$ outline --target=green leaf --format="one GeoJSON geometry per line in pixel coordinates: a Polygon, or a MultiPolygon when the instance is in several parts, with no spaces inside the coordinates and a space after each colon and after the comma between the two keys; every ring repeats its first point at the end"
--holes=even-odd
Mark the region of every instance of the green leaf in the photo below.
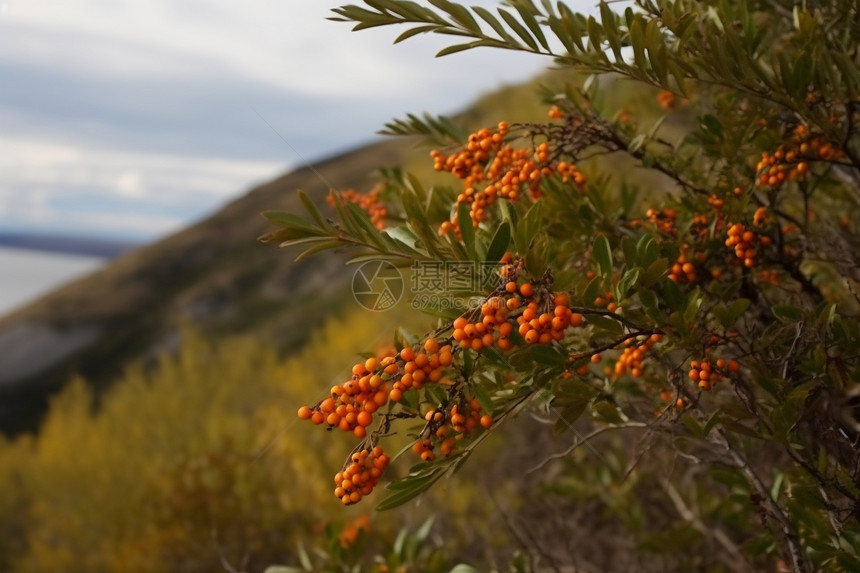
{"type": "Polygon", "coordinates": [[[648,269],[651,264],[659,258],[659,247],[653,236],[647,233],[641,237],[637,244],[637,248],[639,259],[639,265],[644,268],[648,269]]]}
{"type": "Polygon", "coordinates": [[[785,323],[791,323],[799,321],[803,318],[803,314],[801,310],[791,305],[779,304],[781,305],[774,305],[771,310],[775,317],[785,323]]]}
{"type": "Polygon", "coordinates": [[[396,492],[382,500],[376,507],[377,511],[386,511],[400,506],[414,499],[429,489],[445,473],[442,467],[436,467],[427,477],[431,479],[423,479],[414,481],[402,489],[395,490],[396,492]]]}
{"type": "Polygon", "coordinates": [[[435,516],[429,516],[421,526],[416,532],[414,536],[419,542],[423,543],[428,538],[435,520],[435,516]]]}
{"type": "Polygon", "coordinates": [[[486,9],[479,6],[473,6],[472,9],[480,17],[496,32],[503,41],[513,44],[516,43],[515,39],[510,35],[504,27],[492,13],[486,9]]]}
{"type": "Polygon", "coordinates": [[[408,476],[398,480],[393,481],[386,485],[386,489],[392,491],[404,491],[413,489],[422,486],[428,482],[433,480],[435,476],[435,472],[431,473],[408,476]]]}
{"type": "Polygon", "coordinates": [[[412,37],[420,34],[425,33],[431,32],[439,28],[434,24],[429,24],[415,27],[407,30],[402,33],[394,40],[394,44],[402,42],[412,37]]]}
{"type": "Polygon", "coordinates": [[[316,245],[313,246],[300,253],[294,260],[298,262],[321,252],[341,247],[345,244],[339,240],[331,240],[324,238],[320,238],[316,245]]]}
{"type": "Polygon", "coordinates": [[[691,412],[687,412],[680,418],[683,424],[692,435],[699,439],[703,439],[705,435],[704,428],[695,418],[691,412]]]}
{"type": "Polygon", "coordinates": [[[511,237],[511,226],[508,221],[504,221],[497,229],[493,237],[487,250],[487,254],[484,258],[487,263],[498,263],[507,251],[510,245],[511,237]]]}
{"type": "Polygon", "coordinates": [[[534,361],[539,364],[543,364],[551,366],[563,366],[567,361],[567,355],[561,352],[557,349],[555,347],[542,345],[534,345],[529,348],[529,351],[534,361]]]}
{"type": "Polygon", "coordinates": [[[298,189],[298,195],[306,210],[312,217],[320,228],[326,228],[329,227],[319,211],[316,206],[304,192],[298,189]]]}
{"type": "Polygon", "coordinates": [[[619,281],[617,288],[618,300],[622,300],[626,299],[629,292],[637,284],[641,269],[637,267],[627,270],[619,281]]]}
{"type": "Polygon", "coordinates": [[[596,314],[588,314],[586,317],[587,322],[591,324],[600,331],[599,334],[604,334],[611,337],[620,336],[623,332],[623,326],[618,322],[609,317],[596,314]]]}
{"type": "Polygon", "coordinates": [[[532,51],[539,52],[539,48],[534,39],[525,27],[517,21],[513,15],[507,11],[501,8],[500,7],[497,11],[505,22],[522,40],[532,51]]]}
{"type": "Polygon", "coordinates": [[[681,291],[677,284],[669,278],[664,278],[661,282],[662,290],[665,302],[674,311],[681,311],[686,305],[686,298],[681,291]]]}
{"type": "Polygon", "coordinates": [[[435,57],[442,57],[453,54],[459,52],[471,49],[477,46],[475,42],[469,43],[452,45],[442,49],[436,53],[435,57]]]}
{"type": "Polygon", "coordinates": [[[643,273],[642,272],[640,283],[645,286],[649,286],[654,284],[664,276],[668,268],[668,259],[664,258],[659,258],[651,263],[643,273]]]}
{"type": "Polygon", "coordinates": [[[491,415],[494,411],[494,405],[491,396],[484,387],[476,383],[473,387],[473,391],[481,406],[482,410],[491,415]]]}
{"type": "Polygon", "coordinates": [[[750,306],[750,300],[743,298],[739,298],[723,308],[717,307],[713,309],[713,312],[724,328],[731,328],[736,322],[750,306]]]}
{"type": "Polygon", "coordinates": [[[556,435],[563,433],[572,427],[572,425],[582,416],[591,400],[585,397],[579,397],[556,409],[559,418],[554,426],[553,430],[556,435]]]}
{"type": "Polygon", "coordinates": [[[303,573],[308,570],[300,568],[288,566],[277,565],[275,566],[270,566],[265,569],[263,573],[303,573]]]}
{"type": "Polygon", "coordinates": [[[619,40],[615,14],[605,1],[601,0],[599,6],[603,30],[606,34],[608,42],[617,62],[622,62],[623,58],[621,52],[621,45],[619,40]]]}
{"type": "Polygon", "coordinates": [[[478,259],[475,247],[475,231],[471,216],[471,208],[469,203],[460,203],[458,207],[458,222],[463,240],[467,253],[471,260],[475,261],[478,259]]]}
{"type": "Polygon", "coordinates": [[[629,237],[622,237],[621,244],[622,250],[625,258],[625,262],[628,268],[632,268],[638,266],[639,262],[638,253],[636,247],[636,243],[629,237]]]}
{"type": "Polygon", "coordinates": [[[451,15],[458,24],[476,35],[481,35],[480,27],[468,10],[459,4],[448,0],[428,0],[431,4],[451,15]]]}
{"type": "Polygon", "coordinates": [[[546,51],[550,53],[550,48],[538,22],[533,14],[519,3],[513,5],[528,28],[531,33],[546,51]]]}
{"type": "Polygon", "coordinates": [[[273,224],[288,229],[292,229],[304,232],[310,235],[316,235],[320,236],[329,234],[327,232],[312,225],[303,219],[291,213],[276,211],[263,211],[262,216],[273,224]]]}
{"type": "Polygon", "coordinates": [[[608,240],[605,235],[599,235],[595,240],[593,245],[592,252],[594,259],[598,263],[601,274],[605,276],[611,274],[613,268],[611,248],[608,240]]]}
{"type": "Polygon", "coordinates": [[[525,215],[517,224],[515,238],[515,243],[519,254],[524,255],[528,253],[536,236],[540,229],[542,221],[541,214],[541,208],[542,202],[539,201],[533,204],[525,215]]]}
{"type": "Polygon", "coordinates": [[[480,573],[479,570],[469,565],[461,563],[452,568],[448,573],[480,573]]]}
{"type": "Polygon", "coordinates": [[[611,423],[623,423],[624,420],[616,406],[608,401],[603,400],[593,403],[592,408],[593,412],[600,418],[605,421],[611,423]]]}

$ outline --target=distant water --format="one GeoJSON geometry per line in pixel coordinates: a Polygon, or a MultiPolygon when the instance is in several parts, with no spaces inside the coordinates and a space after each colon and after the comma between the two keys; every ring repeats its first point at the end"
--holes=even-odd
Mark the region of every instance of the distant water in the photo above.
{"type": "Polygon", "coordinates": [[[0,247],[0,317],[23,305],[34,300],[67,282],[80,277],[102,266],[107,259],[98,257],[61,254],[31,250],[0,247]]]}

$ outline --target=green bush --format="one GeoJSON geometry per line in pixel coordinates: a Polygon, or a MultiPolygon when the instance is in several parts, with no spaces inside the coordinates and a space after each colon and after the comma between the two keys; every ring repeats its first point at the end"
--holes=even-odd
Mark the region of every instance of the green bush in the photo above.
{"type": "MultiPolygon", "coordinates": [[[[860,450],[855,398],[859,385],[858,223],[851,215],[860,212],[860,82],[857,2],[706,2],[645,0],[619,14],[601,1],[599,19],[576,14],[563,3],[511,0],[494,10],[435,0],[428,6],[397,0],[371,0],[336,9],[336,19],[355,23],[355,28],[406,25],[398,40],[429,32],[461,39],[439,55],[485,46],[547,55],[570,76],[543,89],[550,117],[546,123],[499,123],[464,137],[450,120],[413,116],[389,124],[390,134],[430,136],[439,148],[431,154],[436,170],[450,174],[450,184],[429,184],[396,170],[386,171],[384,204],[352,194],[335,201],[338,222],[328,220],[306,199],[307,218],[285,213],[266,213],[276,228],[262,240],[284,245],[302,244],[308,256],[333,248],[353,248],[353,262],[387,261],[411,275],[444,269],[433,296],[413,300],[438,319],[424,334],[395,336],[396,351],[378,359],[360,360],[330,395],[299,410],[300,418],[353,433],[370,461],[348,462],[338,474],[336,495],[348,506],[362,501],[379,479],[372,462],[396,439],[414,441],[414,466],[390,484],[378,508],[388,509],[410,502],[466,463],[479,443],[506,424],[508,440],[526,413],[554,422],[559,453],[539,463],[540,489],[559,500],[591,501],[590,520],[629,535],[613,538],[616,548],[655,556],[638,564],[639,570],[858,570],[860,450]],[[463,268],[480,269],[485,280],[463,285],[463,268]]],[[[532,535],[521,544],[555,568],[585,559],[603,570],[627,568],[618,552],[591,559],[588,546],[558,556],[532,535]]]]}

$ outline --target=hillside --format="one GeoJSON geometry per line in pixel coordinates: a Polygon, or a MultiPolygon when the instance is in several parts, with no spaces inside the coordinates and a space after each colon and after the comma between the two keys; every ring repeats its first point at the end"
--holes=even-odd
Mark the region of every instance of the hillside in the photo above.
{"type": "Polygon", "coordinates": [[[98,387],[108,385],[130,360],[145,358],[176,345],[179,325],[190,322],[211,333],[241,332],[250,328],[285,347],[301,343],[317,321],[349,300],[343,279],[353,272],[333,256],[294,263],[290,255],[262,245],[255,239],[268,228],[260,213],[268,209],[298,210],[297,188],[305,191],[322,207],[330,185],[338,189],[369,187],[377,167],[401,163],[411,147],[400,140],[388,140],[351,151],[292,172],[251,191],[195,225],[154,244],[123,254],[103,269],[62,288],[0,320],[0,429],[7,433],[34,429],[50,395],[74,373],[82,375],[98,387]]]}
{"type": "MultiPolygon", "coordinates": [[[[83,376],[99,390],[108,387],[131,361],[151,359],[156,353],[177,347],[180,326],[191,323],[213,336],[249,332],[275,342],[280,349],[296,349],[324,318],[353,302],[347,283],[353,271],[337,257],[320,257],[295,263],[291,255],[261,244],[255,239],[269,228],[260,213],[266,210],[302,211],[296,190],[304,190],[326,214],[325,197],[331,188],[369,190],[380,167],[400,165],[424,178],[434,177],[426,150],[401,137],[382,140],[298,169],[248,192],[201,222],[153,244],[121,254],[101,270],[65,286],[0,320],[0,431],[9,434],[36,429],[49,397],[75,374],[83,376]]],[[[554,79],[550,73],[525,84],[505,87],[484,96],[456,117],[470,128],[493,124],[501,120],[532,121],[545,116],[545,108],[533,97],[538,85],[554,79]]]]}

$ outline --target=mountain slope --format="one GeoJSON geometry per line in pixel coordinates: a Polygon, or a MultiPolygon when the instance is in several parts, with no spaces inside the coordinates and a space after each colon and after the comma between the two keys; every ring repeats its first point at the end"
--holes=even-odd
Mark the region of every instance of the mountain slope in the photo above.
{"type": "Polygon", "coordinates": [[[282,348],[301,343],[316,321],[351,298],[345,284],[352,271],[337,257],[322,257],[294,264],[292,255],[259,244],[255,238],[269,229],[259,213],[268,209],[301,211],[295,190],[302,189],[322,208],[330,185],[336,189],[369,189],[377,167],[402,163],[411,147],[402,140],[386,140],[301,168],[253,190],[197,224],[152,245],[122,255],[100,271],[67,285],[0,321],[0,429],[8,433],[34,429],[46,405],[47,396],[61,386],[73,373],[82,375],[98,387],[106,386],[130,359],[146,358],[176,345],[180,325],[190,322],[211,333],[252,330],[277,341],[282,348]]]}
{"type": "MultiPolygon", "coordinates": [[[[210,335],[252,332],[286,350],[297,348],[324,318],[354,302],[348,287],[353,271],[339,256],[324,256],[293,263],[296,252],[282,252],[256,242],[256,237],[271,229],[259,214],[266,210],[303,212],[296,191],[304,190],[325,214],[329,212],[324,200],[330,189],[367,191],[375,184],[378,168],[400,166],[430,181],[435,177],[426,149],[417,149],[412,139],[400,137],[382,140],[296,170],[248,192],[203,221],[158,242],[121,255],[99,271],[63,287],[0,320],[0,431],[9,434],[35,430],[51,395],[76,374],[82,375],[98,390],[106,388],[130,361],[152,359],[156,353],[176,349],[182,324],[193,324],[210,335]]],[[[547,111],[535,94],[538,84],[566,78],[550,71],[532,82],[500,88],[484,96],[457,116],[456,121],[471,129],[494,125],[499,121],[540,121],[547,111]]]]}

